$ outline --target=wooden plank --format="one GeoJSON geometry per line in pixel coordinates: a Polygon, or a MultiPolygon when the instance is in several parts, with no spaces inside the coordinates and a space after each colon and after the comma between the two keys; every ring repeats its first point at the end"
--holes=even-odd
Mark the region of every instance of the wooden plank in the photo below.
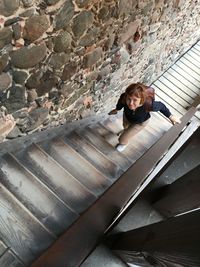
{"type": "Polygon", "coordinates": [[[193,102],[193,98],[192,98],[182,90],[178,87],[172,82],[165,77],[163,76],[162,75],[159,79],[159,81],[161,81],[163,83],[170,89],[169,93],[172,97],[174,96],[172,95],[176,96],[175,97],[178,95],[179,96],[178,99],[181,99],[181,103],[183,99],[185,101],[182,103],[185,108],[187,105],[191,106],[189,105],[193,102]],[[174,92],[177,95],[175,95],[173,94],[173,95],[170,94],[172,91],[172,93],[174,92]]]}
{"type": "Polygon", "coordinates": [[[200,56],[197,50],[193,48],[190,49],[190,50],[192,53],[193,57],[199,60],[200,56]]]}
{"type": "Polygon", "coordinates": [[[193,78],[198,85],[200,82],[200,76],[194,71],[183,62],[180,61],[180,60],[173,66],[178,66],[184,71],[192,77],[192,80],[193,78]]]}
{"type": "Polygon", "coordinates": [[[200,62],[200,56],[198,56],[192,49],[190,50],[189,50],[187,54],[191,56],[193,59],[194,60],[196,61],[194,62],[200,62]]]}
{"type": "Polygon", "coordinates": [[[172,113],[173,114],[177,116],[182,116],[186,111],[183,107],[179,106],[179,104],[172,99],[160,90],[160,88],[153,84],[152,87],[155,88],[156,92],[157,99],[159,97],[162,102],[169,108],[172,113]]]}
{"type": "Polygon", "coordinates": [[[107,177],[112,180],[113,179],[119,178],[119,177],[123,172],[118,166],[111,161],[104,155],[93,146],[85,139],[80,135],[76,132],[74,131],[67,136],[63,138],[65,142],[70,145],[79,153],[85,158],[102,173],[107,177]]]}
{"type": "Polygon", "coordinates": [[[200,83],[198,81],[185,71],[180,67],[177,65],[173,65],[171,68],[180,74],[190,82],[196,86],[198,89],[200,85],[200,83]]]}
{"type": "Polygon", "coordinates": [[[196,54],[199,55],[200,55],[200,52],[197,46],[195,46],[191,49],[193,49],[193,52],[194,50],[196,54]]]}
{"type": "Polygon", "coordinates": [[[125,172],[123,176],[114,183],[98,200],[81,216],[80,220],[77,220],[68,231],[55,242],[53,246],[36,261],[31,267],[41,267],[46,266],[50,267],[57,266],[62,267],[66,266],[66,262],[68,263],[68,267],[80,266],[82,262],[95,246],[99,240],[117,216],[122,208],[127,203],[131,196],[135,195],[143,185],[147,179],[147,177],[155,166],[157,165],[159,161],[174,142],[193,115],[196,110],[195,108],[191,108],[183,118],[181,124],[173,126],[161,139],[130,168],[125,172]],[[73,240],[73,242],[69,242],[69,240],[73,240]]]}
{"type": "Polygon", "coordinates": [[[169,97],[171,98],[182,107],[185,109],[185,108],[189,106],[188,105],[189,103],[184,99],[180,97],[177,93],[170,89],[170,88],[167,84],[166,85],[167,81],[161,81],[161,79],[160,79],[158,80],[157,80],[154,84],[164,93],[169,97]]]}
{"type": "Polygon", "coordinates": [[[82,184],[95,196],[99,196],[111,185],[111,181],[104,176],[91,164],[87,161],[71,147],[65,143],[60,139],[57,138],[51,141],[51,143],[45,143],[41,144],[43,148],[47,151],[48,154],[52,157],[64,168],[74,177],[82,184]]]}
{"type": "Polygon", "coordinates": [[[35,216],[39,219],[42,224],[44,224],[47,229],[56,235],[61,234],[78,216],[68,208],[43,184],[31,173],[24,167],[20,163],[14,156],[7,154],[2,158],[1,163],[1,182],[28,208],[32,213],[35,216]]]}
{"type": "Polygon", "coordinates": [[[181,57],[179,61],[180,62],[184,63],[187,67],[191,68],[195,73],[196,74],[200,77],[199,72],[199,68],[186,57],[181,57]]]}
{"type": "Polygon", "coordinates": [[[169,73],[174,76],[177,80],[185,85],[185,86],[196,94],[198,95],[199,93],[199,88],[195,85],[192,83],[187,79],[179,73],[173,69],[171,68],[169,69],[168,69],[167,73],[169,73]]]}
{"type": "Polygon", "coordinates": [[[198,69],[200,68],[200,59],[199,57],[199,61],[194,58],[191,53],[188,53],[184,55],[181,59],[184,59],[182,58],[186,59],[198,69]]]}
{"type": "Polygon", "coordinates": [[[19,160],[36,176],[43,182],[64,202],[68,209],[74,212],[74,219],[78,217],[77,213],[81,213],[87,208],[94,202],[95,198],[86,188],[68,172],[36,144],[34,144],[26,150],[27,151],[17,155],[19,160]]]}
{"type": "Polygon", "coordinates": [[[25,265],[16,257],[17,256],[13,254],[11,250],[7,250],[5,254],[0,258],[0,266],[3,267],[25,267],[25,265]]]}
{"type": "Polygon", "coordinates": [[[46,249],[55,241],[55,237],[50,234],[39,222],[36,218],[31,215],[21,204],[18,200],[14,198],[12,194],[2,185],[0,187],[0,212],[1,216],[0,225],[0,235],[2,239],[15,253],[20,259],[23,259],[23,262],[28,265],[46,249]]]}
{"type": "Polygon", "coordinates": [[[0,256],[6,251],[7,247],[3,242],[3,241],[0,240],[0,256]]]}
{"type": "Polygon", "coordinates": [[[164,73],[162,77],[164,77],[170,81],[172,83],[181,90],[188,96],[186,97],[189,97],[193,99],[197,96],[197,93],[193,91],[178,79],[181,77],[177,77],[173,76],[173,74],[167,72],[165,73],[164,73]]]}

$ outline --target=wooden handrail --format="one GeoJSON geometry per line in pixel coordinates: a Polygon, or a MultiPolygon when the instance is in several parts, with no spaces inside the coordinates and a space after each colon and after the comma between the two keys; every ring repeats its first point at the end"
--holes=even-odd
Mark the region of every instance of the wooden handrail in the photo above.
{"type": "Polygon", "coordinates": [[[179,123],[170,128],[161,138],[114,183],[91,207],[86,210],[72,226],[42,255],[30,266],[33,267],[42,267],[46,266],[51,267],[75,267],[80,265],[96,245],[107,229],[119,213],[122,208],[141,185],[157,163],[162,157],[184,129],[196,111],[196,107],[191,107],[189,111],[182,117],[180,125],[179,123]]]}

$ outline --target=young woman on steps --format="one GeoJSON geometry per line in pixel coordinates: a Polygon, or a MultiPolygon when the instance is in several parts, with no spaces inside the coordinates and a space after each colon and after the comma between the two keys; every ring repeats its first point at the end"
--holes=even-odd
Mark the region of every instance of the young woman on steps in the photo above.
{"type": "Polygon", "coordinates": [[[180,119],[173,115],[171,113],[169,110],[162,102],[154,100],[154,88],[148,87],[143,84],[139,83],[135,83],[128,86],[125,92],[120,97],[118,101],[115,109],[111,110],[108,114],[111,115],[118,114],[116,113],[124,107],[123,118],[123,125],[124,129],[119,138],[119,142],[116,148],[120,152],[124,150],[128,144],[129,140],[137,133],[145,127],[149,121],[150,115],[150,111],[158,112],[159,111],[168,118],[173,124],[180,123],[180,119]]]}

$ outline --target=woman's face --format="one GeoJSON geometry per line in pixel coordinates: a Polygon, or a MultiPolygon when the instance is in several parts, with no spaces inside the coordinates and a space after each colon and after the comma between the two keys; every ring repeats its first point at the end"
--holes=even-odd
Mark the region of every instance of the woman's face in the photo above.
{"type": "Polygon", "coordinates": [[[126,99],[126,103],[129,109],[134,110],[140,106],[141,106],[141,98],[137,97],[133,95],[131,96],[127,95],[126,99]]]}

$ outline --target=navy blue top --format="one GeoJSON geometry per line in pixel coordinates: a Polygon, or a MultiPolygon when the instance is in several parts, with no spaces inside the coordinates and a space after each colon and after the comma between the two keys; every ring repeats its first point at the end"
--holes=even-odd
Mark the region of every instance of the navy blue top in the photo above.
{"type": "MultiPolygon", "coordinates": [[[[116,107],[117,110],[122,110],[120,109],[124,108],[124,112],[127,119],[130,123],[137,123],[135,124],[141,123],[145,121],[150,118],[150,112],[146,110],[145,105],[143,105],[139,107],[134,110],[129,109],[127,105],[122,103],[121,100],[122,99],[119,99],[117,104],[116,107]]],[[[168,118],[170,117],[171,113],[169,110],[162,102],[158,101],[152,100],[152,104],[151,111],[157,112],[159,111],[168,118]]]]}

